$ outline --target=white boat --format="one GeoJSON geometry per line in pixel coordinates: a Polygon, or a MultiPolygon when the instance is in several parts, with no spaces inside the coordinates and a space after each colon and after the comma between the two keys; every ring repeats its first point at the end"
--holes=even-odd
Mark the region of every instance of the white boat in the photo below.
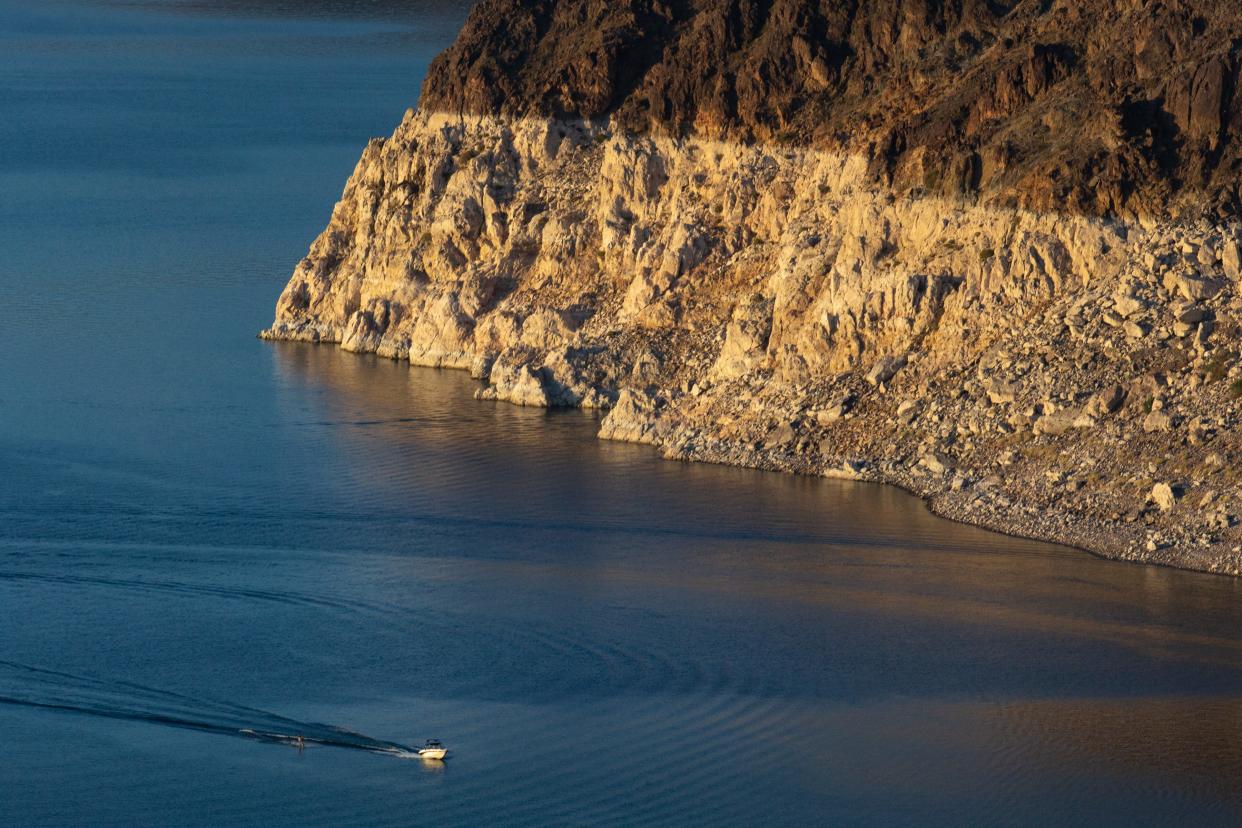
{"type": "Polygon", "coordinates": [[[448,751],[438,739],[428,739],[423,747],[417,751],[420,758],[430,760],[443,760],[446,756],[448,751]]]}

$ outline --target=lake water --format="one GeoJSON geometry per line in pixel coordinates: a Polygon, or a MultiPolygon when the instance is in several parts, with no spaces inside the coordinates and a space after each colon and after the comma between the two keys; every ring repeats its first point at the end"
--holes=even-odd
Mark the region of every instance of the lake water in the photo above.
{"type": "Polygon", "coordinates": [[[1102,562],[1082,553],[993,535],[932,518],[918,501],[892,489],[664,462],[646,448],[597,442],[595,416],[475,402],[470,378],[302,345],[258,342],[286,276],[324,222],[367,137],[389,132],[415,98],[425,65],[465,18],[464,2],[29,3],[0,0],[0,752],[0,823],[15,825],[519,825],[988,824],[1235,824],[1242,819],[1242,586],[1234,580],[1102,562]],[[441,766],[398,757],[429,736],[446,739],[454,755],[441,766]],[[301,753],[278,740],[299,733],[310,741],[301,753]]]}

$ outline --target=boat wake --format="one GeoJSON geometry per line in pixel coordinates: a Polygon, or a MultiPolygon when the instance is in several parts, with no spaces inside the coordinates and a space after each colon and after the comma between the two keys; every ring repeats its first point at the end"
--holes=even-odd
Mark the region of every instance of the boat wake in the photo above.
{"type": "Polygon", "coordinates": [[[0,660],[0,704],[167,726],[290,746],[320,746],[357,750],[404,759],[419,759],[417,750],[401,743],[377,739],[335,725],[297,720],[257,708],[200,698],[129,682],[112,681],[0,660]]]}

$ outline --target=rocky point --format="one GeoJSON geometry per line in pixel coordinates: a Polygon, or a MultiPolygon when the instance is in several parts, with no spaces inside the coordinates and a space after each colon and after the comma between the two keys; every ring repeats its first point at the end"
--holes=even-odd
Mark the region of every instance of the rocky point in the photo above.
{"type": "Polygon", "coordinates": [[[1205,2],[1002,2],[747,0],[485,0],[430,71],[420,99],[390,137],[369,143],[327,226],[286,286],[266,337],[330,343],[416,364],[468,369],[485,382],[479,397],[528,405],[604,408],[601,437],[652,444],[669,457],[888,482],[918,492],[942,515],[1008,532],[1073,544],[1104,555],[1237,574],[1242,568],[1241,410],[1242,228],[1238,215],[1242,138],[1242,9],[1205,2]]]}

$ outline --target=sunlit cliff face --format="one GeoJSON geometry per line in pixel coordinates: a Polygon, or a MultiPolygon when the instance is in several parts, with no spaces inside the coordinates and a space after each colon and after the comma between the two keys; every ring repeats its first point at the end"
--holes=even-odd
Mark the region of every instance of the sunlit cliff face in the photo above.
{"type": "MultiPolygon", "coordinates": [[[[1131,222],[1076,213],[1000,208],[979,200],[899,192],[874,180],[868,158],[821,149],[625,133],[606,123],[410,111],[391,138],[370,143],[327,227],[289,281],[268,337],[332,342],[421,365],[468,368],[489,384],[479,395],[526,405],[608,408],[604,436],[653,443],[675,456],[892,480],[955,501],[955,516],[1125,555],[1145,556],[1179,543],[1149,535],[1160,523],[1121,518],[1145,504],[1154,481],[1133,473],[1167,451],[1167,430],[1193,421],[1231,445],[1227,421],[1236,407],[1225,383],[1166,392],[1166,375],[1214,366],[1230,340],[1240,267],[1237,228],[1212,222],[1131,222]],[[1037,483],[1078,474],[1073,519],[1013,524],[994,509],[1058,508],[1064,489],[1037,483]],[[995,475],[1000,457],[1029,469],[1006,468],[1006,505],[983,508],[972,483],[995,475]],[[1147,406],[1158,394],[1178,421],[1147,406]],[[1058,446],[1027,449],[1032,434],[1058,446]]],[[[1232,538],[1228,503],[1202,516],[1204,529],[1232,538]]],[[[1229,464],[1216,462],[1203,488],[1233,491],[1229,464]]],[[[1188,556],[1183,563],[1233,571],[1227,545],[1220,556],[1188,556]]],[[[1189,479],[1201,479],[1202,461],[1193,452],[1182,463],[1189,479]]]]}

